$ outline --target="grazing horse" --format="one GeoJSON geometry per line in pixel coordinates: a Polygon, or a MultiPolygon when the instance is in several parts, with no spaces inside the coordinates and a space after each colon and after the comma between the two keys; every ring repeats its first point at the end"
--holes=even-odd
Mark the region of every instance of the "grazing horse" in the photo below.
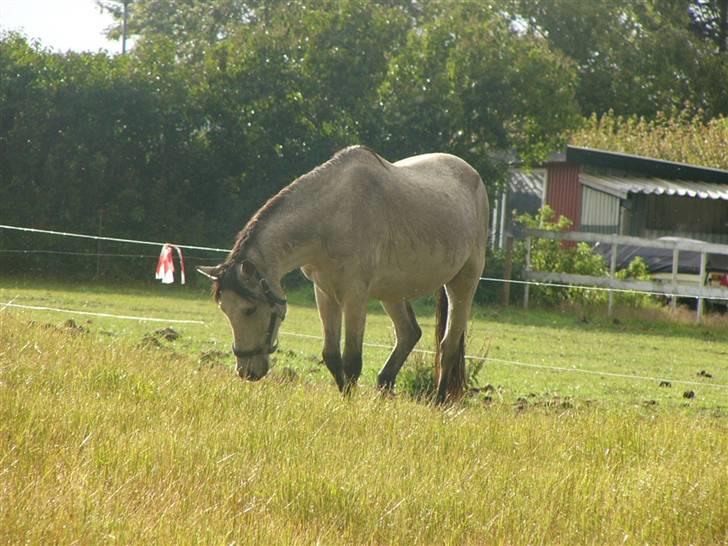
{"type": "Polygon", "coordinates": [[[330,160],[295,180],[267,202],[244,227],[226,260],[217,266],[197,269],[213,280],[214,298],[231,325],[238,375],[253,380],[263,377],[269,370],[269,354],[276,350],[278,330],[288,308],[280,282],[286,273],[298,267],[314,284],[316,301],[324,332],[323,359],[341,391],[346,392],[356,383],[362,369],[362,349],[368,298],[379,299],[394,325],[397,343],[377,377],[380,389],[393,389],[398,371],[422,335],[409,300],[438,291],[436,350],[437,403],[460,397],[465,385],[465,331],[473,297],[484,267],[489,207],[484,185],[477,171],[460,158],[442,153],[419,155],[391,163],[364,146],[353,146],[336,153],[330,160]],[[345,342],[341,352],[342,314],[345,342]]]}

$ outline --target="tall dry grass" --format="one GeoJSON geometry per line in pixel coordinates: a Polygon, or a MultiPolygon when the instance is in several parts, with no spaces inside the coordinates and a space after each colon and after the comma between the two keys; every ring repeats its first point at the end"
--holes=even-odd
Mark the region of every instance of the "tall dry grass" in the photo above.
{"type": "Polygon", "coordinates": [[[227,368],[203,366],[169,351],[143,348],[62,328],[43,327],[0,312],[0,543],[321,544],[718,544],[728,542],[728,420],[686,413],[600,406],[571,409],[532,408],[522,411],[509,405],[455,406],[443,411],[405,399],[381,399],[365,388],[344,400],[327,384],[268,379],[253,385],[234,379],[227,368]]]}

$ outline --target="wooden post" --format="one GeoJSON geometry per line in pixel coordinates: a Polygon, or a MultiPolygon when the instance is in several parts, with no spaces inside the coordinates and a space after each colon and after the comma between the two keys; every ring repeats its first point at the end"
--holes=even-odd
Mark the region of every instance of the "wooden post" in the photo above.
{"type": "Polygon", "coordinates": [[[696,323],[700,324],[702,321],[704,302],[702,295],[706,274],[707,255],[706,252],[701,252],[700,262],[699,289],[699,293],[697,305],[697,312],[696,323]]]}
{"type": "MultiPolygon", "coordinates": [[[[677,280],[679,257],[679,249],[673,249],[672,272],[672,293],[676,295],[677,289],[677,280]]],[[[677,306],[677,296],[673,295],[671,298],[671,306],[674,311],[677,306]]]]}
{"type": "MultiPolygon", "coordinates": [[[[531,241],[531,237],[529,235],[526,239],[526,255],[524,272],[527,273],[530,271],[531,241]]],[[[529,284],[524,284],[524,298],[523,303],[524,309],[528,309],[529,301],[529,284]]]]}
{"type": "Polygon", "coordinates": [[[512,260],[514,239],[512,234],[508,233],[505,240],[505,251],[503,277],[504,279],[502,294],[502,305],[505,307],[509,306],[510,298],[510,293],[512,273],[512,260]]]}
{"type": "MultiPolygon", "coordinates": [[[[610,263],[610,278],[613,279],[615,278],[617,258],[618,247],[617,243],[613,243],[611,248],[610,263]]],[[[610,318],[613,314],[613,305],[614,295],[611,289],[608,294],[608,315],[610,318]]]]}

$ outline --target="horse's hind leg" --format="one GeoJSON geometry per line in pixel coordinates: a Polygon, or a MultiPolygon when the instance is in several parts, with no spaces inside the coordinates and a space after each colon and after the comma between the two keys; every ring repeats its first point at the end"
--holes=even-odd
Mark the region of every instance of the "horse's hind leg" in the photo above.
{"type": "Polygon", "coordinates": [[[338,303],[315,285],[315,293],[316,301],[324,333],[324,344],[322,356],[325,364],[333,376],[339,389],[343,391],[346,384],[340,345],[341,337],[342,311],[338,303]]]}
{"type": "Polygon", "coordinates": [[[484,264],[484,256],[477,255],[473,257],[452,280],[445,284],[448,302],[448,312],[445,332],[439,348],[440,358],[440,373],[438,378],[437,403],[444,403],[448,396],[455,397],[462,393],[464,387],[465,351],[465,332],[471,310],[472,302],[484,264]]]}
{"type": "Polygon", "coordinates": [[[395,302],[382,302],[383,307],[390,317],[394,325],[396,334],[396,345],[379,374],[377,380],[379,388],[385,390],[393,390],[397,375],[406,359],[421,337],[422,333],[411,306],[407,301],[395,302]]]}

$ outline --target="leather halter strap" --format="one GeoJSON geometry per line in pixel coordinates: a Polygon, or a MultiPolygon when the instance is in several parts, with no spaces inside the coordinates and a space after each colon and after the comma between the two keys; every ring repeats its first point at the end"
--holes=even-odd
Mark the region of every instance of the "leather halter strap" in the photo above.
{"type": "Polygon", "coordinates": [[[273,339],[281,322],[284,320],[286,313],[287,300],[278,296],[274,293],[266,279],[261,275],[257,268],[254,268],[254,274],[263,291],[265,302],[271,307],[272,311],[266,335],[266,339],[263,345],[254,349],[248,350],[241,350],[237,348],[233,342],[232,347],[232,351],[237,358],[246,358],[266,354],[270,354],[276,351],[278,347],[278,343],[277,338],[273,339]]]}
{"type": "Polygon", "coordinates": [[[276,328],[284,318],[285,314],[277,312],[275,309],[271,315],[264,345],[255,349],[243,351],[236,348],[234,342],[232,345],[232,351],[237,358],[247,358],[264,354],[270,354],[276,351],[278,347],[278,343],[277,339],[273,340],[276,328]]]}

